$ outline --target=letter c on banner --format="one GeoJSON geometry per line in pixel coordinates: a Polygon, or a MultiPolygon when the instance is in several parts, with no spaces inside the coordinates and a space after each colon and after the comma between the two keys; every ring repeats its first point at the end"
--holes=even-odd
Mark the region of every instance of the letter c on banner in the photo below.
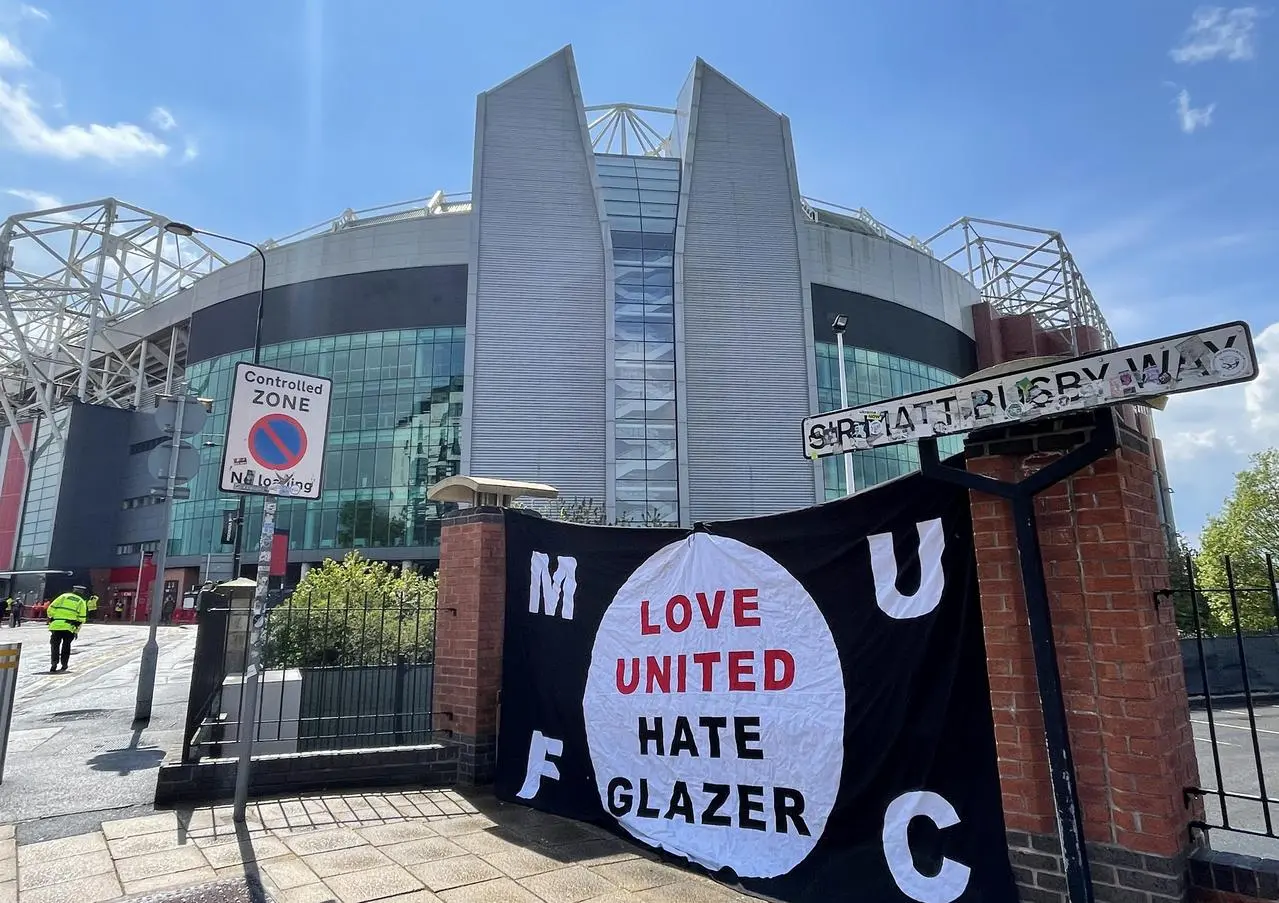
{"type": "Polygon", "coordinates": [[[944,829],[958,824],[960,820],[953,806],[942,795],[929,791],[912,791],[901,795],[892,801],[886,810],[882,838],[884,853],[889,869],[896,884],[903,893],[920,903],[950,903],[962,895],[968,884],[971,872],[968,866],[948,858],[943,858],[940,870],[933,876],[924,875],[916,869],[909,845],[908,831],[911,820],[920,816],[928,818],[939,828],[944,829]]]}
{"type": "Polygon", "coordinates": [[[903,595],[896,587],[899,570],[892,533],[875,534],[868,537],[877,604],[883,612],[895,619],[910,619],[920,617],[934,610],[940,602],[945,583],[941,560],[945,545],[944,528],[941,519],[934,519],[916,524],[919,537],[920,586],[913,595],[903,595]]]}

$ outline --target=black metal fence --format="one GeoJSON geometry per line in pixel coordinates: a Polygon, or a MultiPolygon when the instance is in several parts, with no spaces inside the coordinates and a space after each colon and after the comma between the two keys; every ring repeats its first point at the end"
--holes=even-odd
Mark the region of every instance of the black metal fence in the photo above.
{"type": "Polygon", "coordinates": [[[1199,786],[1186,788],[1187,799],[1202,799],[1205,817],[1194,826],[1273,838],[1279,837],[1279,799],[1270,795],[1279,787],[1279,592],[1274,561],[1267,555],[1211,561],[1187,555],[1181,573],[1174,574],[1173,599],[1177,612],[1200,776],[1199,786]]]}
{"type": "MultiPolygon", "coordinates": [[[[254,753],[272,754],[413,745],[429,742],[433,734],[432,703],[436,598],[408,598],[372,593],[355,598],[349,595],[292,594],[277,599],[267,613],[262,638],[262,660],[254,753]]],[[[184,761],[237,754],[234,745],[240,734],[240,680],[249,651],[250,602],[205,597],[201,600],[184,747],[184,761]]]]}

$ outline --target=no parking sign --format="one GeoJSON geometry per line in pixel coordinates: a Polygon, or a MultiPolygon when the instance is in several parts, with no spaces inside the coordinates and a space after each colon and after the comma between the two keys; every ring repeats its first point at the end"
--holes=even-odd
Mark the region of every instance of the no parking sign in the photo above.
{"type": "Polygon", "coordinates": [[[330,379],[243,363],[236,366],[224,451],[220,489],[229,492],[277,495],[316,500],[320,496],[323,458],[328,426],[332,383],[330,379]]]}

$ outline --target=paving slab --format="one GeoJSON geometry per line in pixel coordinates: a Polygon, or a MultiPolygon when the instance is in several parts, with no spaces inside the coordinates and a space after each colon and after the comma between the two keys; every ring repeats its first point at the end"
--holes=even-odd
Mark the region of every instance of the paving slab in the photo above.
{"type": "Polygon", "coordinates": [[[242,844],[238,841],[224,842],[209,845],[199,844],[202,852],[212,867],[219,869],[241,864],[246,860],[259,863],[276,857],[293,855],[283,841],[273,836],[267,836],[250,840],[247,844],[242,844]]]}
{"type": "Polygon", "coordinates": [[[466,850],[446,838],[438,837],[427,837],[379,847],[381,852],[400,865],[408,866],[435,860],[442,860],[454,857],[470,855],[466,850]]]}
{"type": "Polygon", "coordinates": [[[199,849],[194,846],[189,845],[177,849],[148,854],[117,861],[115,865],[120,879],[126,885],[145,881],[162,875],[178,873],[209,866],[199,849]]]}
{"type": "Polygon", "coordinates": [[[18,879],[19,886],[24,895],[27,890],[78,881],[85,878],[106,874],[114,874],[114,864],[110,855],[105,852],[94,852],[80,856],[57,860],[29,862],[22,864],[19,870],[18,879]]]}
{"type": "Polygon", "coordinates": [[[424,883],[427,888],[437,893],[453,888],[497,878],[504,877],[499,870],[476,855],[465,856],[427,862],[409,867],[409,871],[424,883]]]}
{"type": "Polygon", "coordinates": [[[678,882],[686,875],[683,871],[645,859],[638,858],[609,864],[591,867],[592,871],[622,889],[635,892],[678,882]]]}
{"type": "Polygon", "coordinates": [[[107,821],[102,824],[102,832],[108,840],[164,832],[176,832],[179,827],[177,813],[170,811],[142,817],[113,821],[107,821]]]}
{"type": "Polygon", "coordinates": [[[130,895],[139,896],[179,889],[187,889],[216,882],[217,876],[213,870],[207,866],[159,874],[140,880],[123,882],[124,892],[130,895]]]}
{"type": "Polygon", "coordinates": [[[544,903],[537,896],[508,878],[501,878],[476,884],[472,884],[442,892],[439,896],[443,903],[544,903]]]}
{"type": "Polygon", "coordinates": [[[282,838],[287,846],[295,853],[300,856],[334,851],[367,844],[366,840],[353,830],[340,828],[292,833],[282,838]]]}
{"type": "Polygon", "coordinates": [[[520,848],[510,851],[483,854],[482,858],[507,876],[518,879],[562,868],[566,863],[533,849],[520,848]]]}
{"type": "Polygon", "coordinates": [[[17,886],[16,881],[5,881],[0,883],[0,903],[17,903],[17,886]]]}
{"type": "Polygon", "coordinates": [[[531,891],[547,903],[577,903],[614,892],[618,890],[611,882],[581,866],[571,866],[524,878],[518,882],[521,886],[531,891]]]}
{"type": "Polygon", "coordinates": [[[96,852],[106,852],[108,848],[104,837],[99,831],[80,835],[32,844],[22,845],[17,848],[19,865],[24,865],[29,862],[44,862],[74,857],[96,852]]]}
{"type": "Polygon", "coordinates": [[[366,845],[320,853],[303,857],[303,861],[322,879],[344,874],[395,865],[389,858],[370,845],[366,845]]]}
{"type": "Polygon", "coordinates": [[[439,836],[432,826],[424,820],[396,822],[357,828],[355,832],[370,843],[379,846],[435,837],[439,836]]]}
{"type": "Polygon", "coordinates": [[[338,875],[325,879],[325,883],[342,903],[366,903],[400,894],[423,889],[423,883],[400,866],[391,865],[383,867],[338,875]]]}
{"type": "Polygon", "coordinates": [[[174,829],[161,832],[118,837],[106,841],[111,856],[116,859],[124,859],[136,856],[176,849],[191,841],[191,838],[182,836],[174,829]]]}
{"type": "Polygon", "coordinates": [[[289,856],[272,859],[260,864],[260,869],[268,883],[281,890],[286,890],[310,884],[320,883],[319,877],[297,856],[289,856]]]}
{"type": "Polygon", "coordinates": [[[31,890],[23,889],[21,897],[22,903],[87,903],[101,903],[119,898],[123,893],[122,888],[114,873],[81,878],[74,885],[58,884],[31,890]]]}

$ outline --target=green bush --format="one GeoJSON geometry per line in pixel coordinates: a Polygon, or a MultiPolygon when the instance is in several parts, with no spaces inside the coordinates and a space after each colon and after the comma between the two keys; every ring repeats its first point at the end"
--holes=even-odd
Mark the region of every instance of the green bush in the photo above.
{"type": "Polygon", "coordinates": [[[426,576],[367,559],[353,551],[340,562],[330,559],[310,570],[286,602],[269,611],[265,628],[264,666],[271,669],[375,666],[432,662],[438,575],[426,576]]]}

